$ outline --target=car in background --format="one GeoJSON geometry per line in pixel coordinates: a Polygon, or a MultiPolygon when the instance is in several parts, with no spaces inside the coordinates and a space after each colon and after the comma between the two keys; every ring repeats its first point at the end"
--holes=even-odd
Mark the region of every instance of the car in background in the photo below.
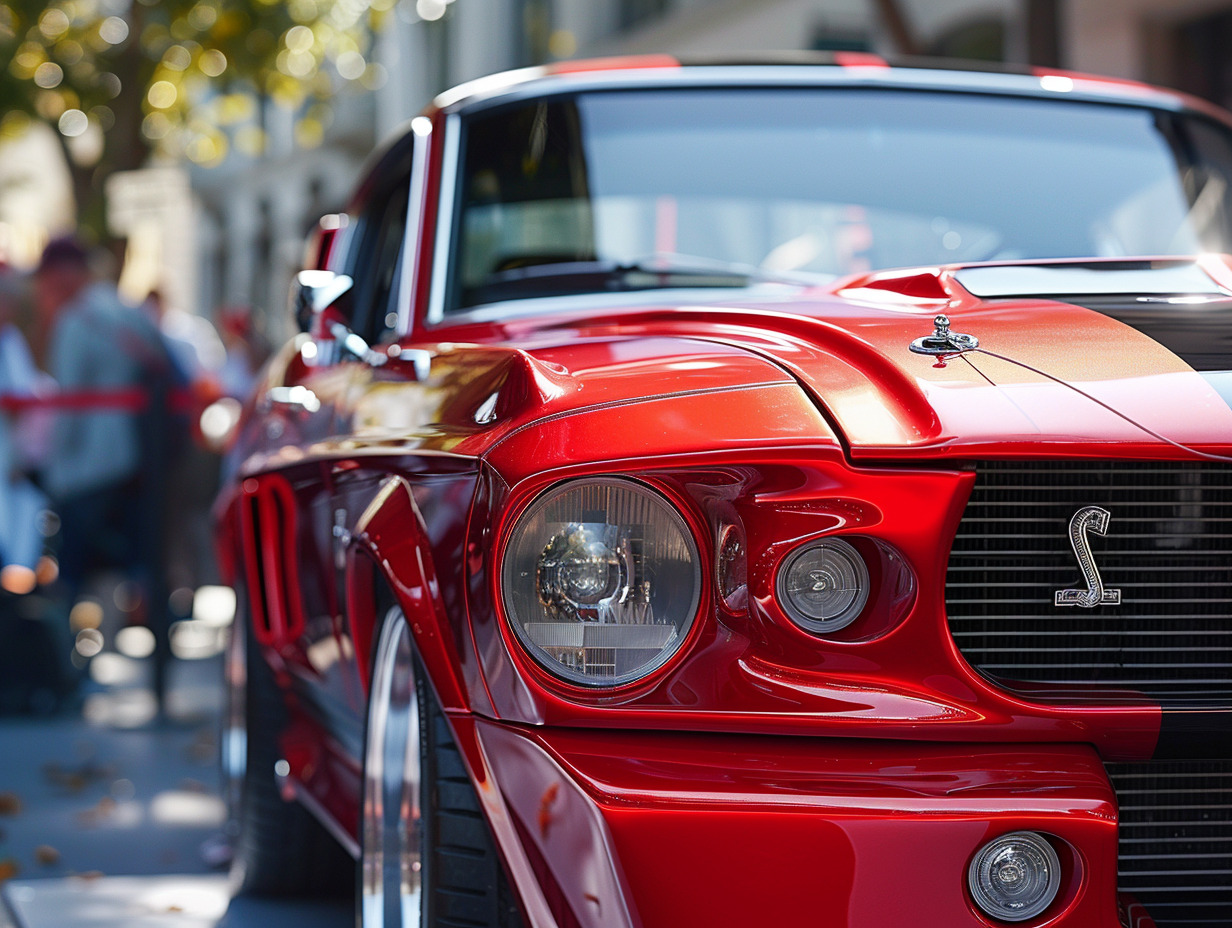
{"type": "Polygon", "coordinates": [[[228,754],[239,830],[236,875],[252,891],[304,893],[356,880],[361,926],[606,926],[996,926],[1212,928],[1232,924],[1232,236],[1232,128],[1224,112],[1145,85],[1050,72],[1011,74],[891,67],[867,54],[824,59],[688,64],[664,57],[561,64],[487,78],[446,93],[373,158],[346,213],[324,219],[292,297],[303,331],[274,357],[238,428],[219,510],[222,545],[248,618],[231,643],[228,754]]]}

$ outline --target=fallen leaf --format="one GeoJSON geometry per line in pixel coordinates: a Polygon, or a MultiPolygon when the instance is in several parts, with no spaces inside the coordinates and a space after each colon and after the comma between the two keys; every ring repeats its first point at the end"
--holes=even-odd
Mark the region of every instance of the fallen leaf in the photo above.
{"type": "Polygon", "coordinates": [[[0,860],[0,884],[14,877],[20,872],[20,868],[17,862],[11,858],[0,860]]]}
{"type": "Polygon", "coordinates": [[[72,793],[77,793],[93,783],[114,777],[116,772],[113,765],[102,765],[92,760],[88,760],[75,767],[65,768],[56,763],[43,764],[42,771],[44,778],[53,784],[72,793]]]}
{"type": "Polygon", "coordinates": [[[12,792],[4,792],[0,794],[0,815],[18,815],[22,810],[22,803],[18,795],[12,792]]]}
{"type": "Polygon", "coordinates": [[[80,824],[87,827],[97,825],[111,815],[117,807],[117,801],[110,796],[104,796],[93,806],[77,814],[77,819],[80,824]]]}
{"type": "Polygon", "coordinates": [[[53,866],[59,863],[61,858],[60,852],[55,848],[49,845],[44,844],[36,847],[34,851],[34,858],[41,866],[53,866]]]}

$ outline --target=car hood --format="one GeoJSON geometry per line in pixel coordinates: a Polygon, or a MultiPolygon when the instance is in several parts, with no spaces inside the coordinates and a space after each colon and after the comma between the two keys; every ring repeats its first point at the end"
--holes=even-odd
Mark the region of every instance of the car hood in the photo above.
{"type": "Polygon", "coordinates": [[[686,336],[746,349],[788,370],[812,395],[845,440],[853,458],[868,458],[1086,454],[1092,455],[1221,453],[1232,447],[1232,269],[1222,261],[1170,260],[1069,262],[936,268],[873,274],[798,295],[789,301],[678,307],[615,315],[598,327],[562,321],[557,324],[577,333],[686,336]],[[935,316],[946,315],[952,332],[975,336],[979,348],[937,356],[913,352],[912,342],[934,333],[935,316]]]}

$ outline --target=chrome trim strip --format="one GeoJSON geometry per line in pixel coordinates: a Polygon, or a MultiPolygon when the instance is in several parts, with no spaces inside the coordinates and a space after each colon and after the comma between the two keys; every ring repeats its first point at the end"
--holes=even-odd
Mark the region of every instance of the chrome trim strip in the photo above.
{"type": "Polygon", "coordinates": [[[411,331],[413,319],[413,300],[419,289],[418,269],[423,228],[427,170],[432,128],[431,120],[421,116],[411,120],[410,131],[414,134],[410,191],[402,254],[402,271],[399,282],[397,336],[405,336],[411,331]]]}
{"type": "Polygon", "coordinates": [[[430,295],[426,318],[427,325],[435,324],[443,320],[450,247],[454,222],[454,202],[459,171],[460,129],[461,117],[451,113],[447,118],[444,133],[440,189],[438,198],[434,242],[434,255],[430,295]]]}
{"type": "Polygon", "coordinates": [[[1137,87],[1108,82],[1074,80],[1063,89],[1044,78],[1027,75],[903,68],[861,68],[832,65],[684,65],[677,68],[650,68],[543,75],[521,80],[523,72],[510,72],[508,81],[494,79],[457,88],[470,91],[465,96],[452,92],[437,98],[437,105],[446,113],[473,112],[528,99],[605,90],[666,90],[690,88],[745,88],[774,87],[821,88],[825,87],[901,89],[1072,100],[1154,108],[1177,112],[1189,110],[1181,99],[1147,86],[1137,87]]]}

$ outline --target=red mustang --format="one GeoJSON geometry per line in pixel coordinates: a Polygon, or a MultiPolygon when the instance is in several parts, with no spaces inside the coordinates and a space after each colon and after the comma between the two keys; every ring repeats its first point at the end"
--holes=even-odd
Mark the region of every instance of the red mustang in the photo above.
{"type": "Polygon", "coordinates": [[[346,215],[327,219],[294,296],[304,331],[277,356],[240,427],[221,509],[224,545],[250,617],[230,656],[239,876],[252,891],[305,892],[352,879],[357,857],[361,926],[957,928],[961,926],[1228,928],[1232,914],[1232,263],[1232,144],[1228,116],[1196,102],[1142,86],[1062,74],[1004,75],[887,67],[866,55],[829,63],[686,65],[663,57],[535,69],[478,81],[446,94],[375,158],[346,215]]]}

